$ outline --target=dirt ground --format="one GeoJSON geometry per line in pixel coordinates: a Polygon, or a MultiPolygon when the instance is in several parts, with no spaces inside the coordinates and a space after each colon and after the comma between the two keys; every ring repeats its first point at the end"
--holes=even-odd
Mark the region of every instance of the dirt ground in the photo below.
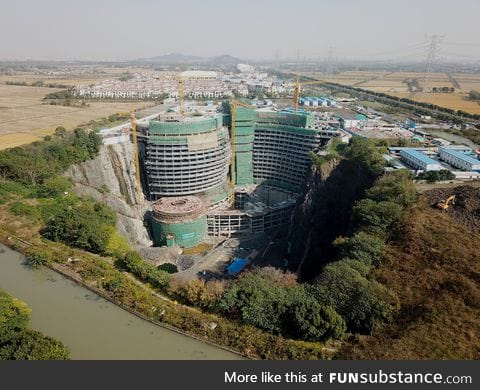
{"type": "Polygon", "coordinates": [[[479,233],[480,231],[480,188],[476,188],[469,186],[457,186],[459,187],[443,189],[442,188],[431,190],[425,194],[432,205],[444,200],[453,194],[456,197],[454,202],[450,203],[447,213],[459,223],[467,227],[474,232],[479,233]]]}
{"type": "Polygon", "coordinates": [[[46,84],[53,83],[68,85],[89,84],[105,79],[118,76],[121,72],[138,70],[133,68],[111,69],[93,69],[83,69],[82,73],[65,75],[46,75],[28,74],[0,75],[0,150],[30,143],[52,133],[57,126],[62,126],[71,129],[90,121],[99,119],[120,112],[127,112],[152,105],[150,102],[89,102],[87,107],[70,107],[46,104],[43,99],[47,94],[62,90],[55,88],[10,85],[5,82],[25,82],[30,84],[36,81],[42,81],[46,84]]]}

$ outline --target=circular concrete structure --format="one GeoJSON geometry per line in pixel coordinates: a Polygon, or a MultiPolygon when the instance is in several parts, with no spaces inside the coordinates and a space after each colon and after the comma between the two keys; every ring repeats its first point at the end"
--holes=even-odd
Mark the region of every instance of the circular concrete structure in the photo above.
{"type": "MultiPolygon", "coordinates": [[[[146,148],[146,169],[150,196],[155,200],[165,196],[203,195],[207,198],[210,191],[219,191],[227,180],[231,158],[231,151],[228,130],[223,124],[223,117],[216,115],[204,117],[180,117],[178,121],[156,120],[150,120],[146,148]]],[[[229,195],[224,191],[223,198],[229,195]]]]}
{"type": "Polygon", "coordinates": [[[152,227],[154,244],[171,246],[176,245],[185,248],[193,247],[201,243],[206,236],[207,230],[205,205],[200,198],[193,196],[186,196],[182,197],[168,197],[162,198],[153,205],[153,216],[152,227]]]}

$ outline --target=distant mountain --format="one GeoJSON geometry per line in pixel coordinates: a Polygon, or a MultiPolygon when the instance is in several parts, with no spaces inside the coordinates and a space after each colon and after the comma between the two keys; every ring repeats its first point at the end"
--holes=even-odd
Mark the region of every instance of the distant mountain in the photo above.
{"type": "Polygon", "coordinates": [[[162,55],[153,57],[134,60],[133,62],[145,64],[172,65],[211,65],[209,64],[220,66],[233,66],[237,64],[242,62],[242,60],[237,58],[230,55],[223,55],[210,57],[206,57],[187,55],[179,53],[170,53],[162,55]]]}

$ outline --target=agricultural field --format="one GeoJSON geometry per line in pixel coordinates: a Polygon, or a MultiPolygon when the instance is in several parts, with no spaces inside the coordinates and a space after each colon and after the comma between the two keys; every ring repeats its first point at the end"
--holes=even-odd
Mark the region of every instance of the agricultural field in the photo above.
{"type": "Polygon", "coordinates": [[[424,73],[409,72],[371,71],[349,71],[331,75],[326,75],[319,72],[302,73],[303,75],[320,79],[324,79],[328,81],[384,93],[400,97],[406,97],[420,101],[432,103],[441,106],[453,109],[460,110],[475,114],[480,114],[480,103],[468,100],[468,95],[471,90],[475,90],[480,92],[480,74],[455,73],[450,74],[460,87],[454,85],[446,73],[433,73],[429,85],[431,87],[455,87],[455,93],[413,93],[409,92],[408,87],[404,80],[409,79],[416,79],[422,87],[424,84],[424,73]]]}
{"type": "Polygon", "coordinates": [[[109,67],[103,72],[81,73],[77,75],[57,75],[17,74],[13,76],[5,75],[0,76],[0,150],[32,142],[52,133],[57,126],[62,126],[69,129],[85,124],[92,120],[96,120],[120,112],[128,112],[135,109],[144,108],[153,104],[152,102],[89,102],[84,108],[78,105],[69,107],[65,106],[45,104],[43,100],[46,94],[62,90],[54,88],[8,85],[5,81],[25,82],[29,84],[38,81],[68,85],[73,85],[85,83],[89,84],[107,78],[119,75],[127,70],[131,72],[136,70],[121,68],[114,68],[110,71],[109,67]]]}

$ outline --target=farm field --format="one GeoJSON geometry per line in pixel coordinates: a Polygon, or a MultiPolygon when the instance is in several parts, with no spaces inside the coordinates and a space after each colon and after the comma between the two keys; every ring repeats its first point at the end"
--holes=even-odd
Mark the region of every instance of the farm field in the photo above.
{"type": "MultiPolygon", "coordinates": [[[[153,104],[152,102],[89,102],[87,107],[72,107],[44,104],[43,99],[46,94],[61,90],[53,88],[24,86],[6,85],[5,81],[23,81],[30,83],[40,80],[46,83],[58,83],[70,85],[95,82],[115,75],[104,73],[102,74],[85,74],[77,76],[69,76],[60,78],[56,76],[27,74],[23,75],[8,76],[4,75],[0,76],[0,150],[32,142],[52,133],[57,126],[63,126],[68,129],[120,112],[128,112],[132,110],[146,107],[153,104]]],[[[122,68],[115,70],[119,75],[127,70],[122,68]]]]}
{"type": "Polygon", "coordinates": [[[413,94],[408,91],[407,85],[403,80],[410,79],[417,79],[421,86],[424,82],[424,73],[408,72],[393,72],[385,71],[381,72],[357,71],[349,71],[331,75],[327,75],[317,72],[301,73],[303,75],[337,83],[389,94],[394,96],[405,97],[424,102],[434,103],[440,106],[476,114],[480,114],[480,103],[467,100],[470,90],[480,91],[480,74],[455,73],[451,75],[459,85],[460,89],[454,85],[446,73],[433,73],[430,82],[430,87],[455,87],[455,93],[419,93],[413,94]]]}

